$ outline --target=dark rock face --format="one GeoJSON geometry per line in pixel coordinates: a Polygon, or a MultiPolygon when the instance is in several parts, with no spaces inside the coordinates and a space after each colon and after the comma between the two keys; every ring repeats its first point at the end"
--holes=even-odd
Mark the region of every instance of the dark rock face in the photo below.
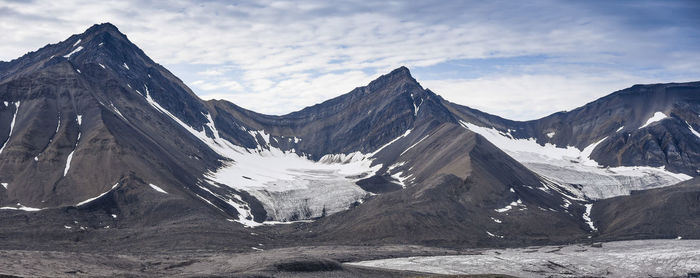
{"type": "MultiPolygon", "coordinates": [[[[220,164],[218,155],[195,138],[167,115],[148,103],[149,96],[181,118],[193,123],[191,128],[202,130],[204,126],[195,124],[206,121],[204,105],[182,82],[146,56],[111,24],[95,25],[85,33],[10,62],[3,71],[0,86],[1,99],[11,104],[0,109],[0,129],[6,146],[0,155],[0,180],[8,185],[0,194],[4,206],[19,203],[25,206],[42,208],[73,205],[106,192],[125,175],[133,174],[149,183],[156,184],[173,193],[210,198],[212,202],[224,203],[196,185],[203,172],[220,164]],[[16,118],[14,128],[8,140],[11,115],[16,118]],[[12,103],[19,103],[18,110],[12,103]]],[[[227,206],[222,209],[235,215],[236,211],[227,206]]]]}
{"type": "Polygon", "coordinates": [[[697,163],[700,147],[700,139],[689,130],[689,125],[680,118],[673,117],[664,120],[655,125],[642,129],[634,130],[627,133],[623,132],[614,134],[602,143],[592,155],[605,165],[623,166],[646,165],[657,167],[664,166],[671,171],[684,173],[694,176],[698,175],[697,163]]]}
{"type": "MultiPolygon", "coordinates": [[[[515,122],[448,102],[420,85],[404,66],[337,98],[282,116],[262,115],[225,101],[202,101],[179,79],[145,55],[111,24],[100,24],[57,44],[50,45],[10,62],[0,62],[0,183],[0,206],[46,208],[38,212],[0,210],[1,221],[38,229],[38,234],[57,234],[60,239],[73,235],[60,226],[79,218],[90,229],[101,229],[108,223],[119,230],[106,237],[113,241],[123,230],[142,239],[170,246],[174,244],[145,233],[162,228],[170,235],[181,239],[180,227],[197,233],[210,226],[213,239],[229,238],[225,241],[238,244],[256,240],[241,225],[224,220],[238,219],[241,209],[251,212],[246,219],[261,223],[269,217],[264,205],[251,193],[213,182],[207,174],[233,162],[206,142],[217,137],[249,150],[277,149],[294,152],[315,161],[329,154],[372,153],[373,166],[381,165],[373,176],[364,177],[356,184],[366,191],[378,194],[344,212],[323,216],[315,222],[260,229],[269,238],[281,237],[284,244],[306,240],[310,242],[456,244],[461,246],[542,244],[585,239],[591,232],[581,216],[585,209],[581,201],[574,200],[500,150],[483,137],[459,125],[461,120],[502,130],[512,129],[516,138],[536,138],[537,142],[582,148],[607,137],[591,155],[605,165],[637,165],[664,166],[669,170],[696,175],[700,140],[691,130],[700,130],[698,99],[700,83],[637,86],[615,93],[573,111],[557,113],[535,121],[515,122]],[[654,112],[663,112],[670,117],[639,129],[654,112]],[[53,229],[40,226],[42,218],[52,218],[53,229]],[[264,131],[268,138],[252,131],[264,131]]],[[[0,224],[0,236],[21,234],[20,230],[0,224]]],[[[107,231],[85,238],[97,243],[107,231]]],[[[193,242],[211,244],[200,237],[193,242]]]]}
{"type": "Polygon", "coordinates": [[[669,238],[696,238],[700,237],[700,183],[697,177],[690,180],[671,187],[634,192],[629,196],[622,196],[599,201],[593,205],[592,216],[600,232],[604,238],[613,239],[669,238]]]}
{"type": "MultiPolygon", "coordinates": [[[[318,159],[326,154],[356,152],[370,153],[394,139],[413,127],[425,124],[448,122],[454,122],[454,118],[439,101],[438,97],[429,91],[424,90],[410,74],[407,68],[403,67],[378,78],[367,86],[358,88],[346,94],[313,106],[282,116],[270,116],[258,114],[224,101],[209,101],[215,110],[222,114],[222,119],[214,118],[222,122],[231,122],[231,118],[241,120],[243,126],[248,126],[254,130],[264,130],[271,133],[277,142],[283,142],[282,137],[298,137],[302,139],[299,144],[285,145],[271,145],[283,149],[295,148],[299,152],[311,155],[311,159],[318,159]]],[[[226,138],[233,138],[237,135],[235,130],[225,129],[219,131],[225,134],[226,138]]]]}
{"type": "Polygon", "coordinates": [[[471,142],[455,152],[468,154],[463,161],[450,164],[458,169],[469,169],[470,173],[459,173],[467,178],[451,174],[443,174],[426,180],[404,190],[382,194],[356,208],[310,224],[309,230],[318,231],[318,241],[362,242],[376,244],[397,243],[420,243],[434,245],[459,245],[476,246],[497,245],[501,246],[540,242],[561,242],[586,236],[587,230],[578,217],[584,212],[582,206],[574,205],[567,209],[562,206],[564,197],[555,192],[535,189],[541,185],[538,177],[478,135],[458,129],[463,135],[454,139],[471,142]],[[512,208],[504,210],[511,203],[512,208]]]}
{"type": "Polygon", "coordinates": [[[594,150],[591,157],[604,166],[664,166],[670,171],[696,176],[700,159],[700,138],[692,133],[690,126],[697,131],[700,126],[700,82],[675,84],[637,85],[614,93],[568,112],[559,112],[537,120],[523,122],[511,121],[473,109],[444,101],[446,106],[463,120],[482,126],[495,128],[501,131],[513,130],[512,135],[517,138],[535,138],[539,144],[551,143],[561,147],[572,146],[582,149],[598,141],[603,140],[594,150]],[[656,112],[664,113],[668,118],[641,128],[656,112]],[[553,132],[551,139],[546,135],[553,132]]]}

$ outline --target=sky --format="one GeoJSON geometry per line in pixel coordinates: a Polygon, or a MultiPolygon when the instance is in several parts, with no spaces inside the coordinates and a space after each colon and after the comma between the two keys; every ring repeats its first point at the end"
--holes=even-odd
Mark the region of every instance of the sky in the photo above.
{"type": "Polygon", "coordinates": [[[514,120],[531,120],[556,112],[575,108],[615,91],[639,84],[696,81],[700,79],[700,1],[451,1],[447,0],[403,1],[129,1],[93,1],[71,0],[56,1],[0,0],[0,60],[8,61],[50,43],[55,43],[82,32],[95,23],[110,22],[115,25],[154,60],[172,71],[203,99],[226,99],[246,108],[266,114],[285,114],[343,94],[401,66],[407,66],[420,84],[451,101],[514,120]]]}

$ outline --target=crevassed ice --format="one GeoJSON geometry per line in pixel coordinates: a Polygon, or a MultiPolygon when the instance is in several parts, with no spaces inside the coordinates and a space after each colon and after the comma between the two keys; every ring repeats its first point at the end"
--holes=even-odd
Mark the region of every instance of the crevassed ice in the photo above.
{"type": "MultiPolygon", "coordinates": [[[[669,172],[663,167],[652,167],[644,166],[603,168],[594,160],[590,156],[595,147],[607,139],[606,137],[586,147],[582,150],[571,146],[564,148],[548,143],[541,145],[536,142],[534,138],[522,139],[514,139],[510,133],[501,132],[493,128],[481,127],[467,122],[461,121],[462,126],[481,135],[532,171],[546,178],[547,182],[552,182],[567,190],[578,198],[584,197],[592,199],[600,199],[629,194],[633,190],[647,189],[666,186],[690,179],[688,175],[669,172]],[[573,184],[580,184],[582,188],[571,186],[573,184]]],[[[559,188],[551,188],[559,192],[559,188]]]]}
{"type": "Polygon", "coordinates": [[[687,273],[696,272],[700,267],[700,255],[699,240],[686,240],[666,239],[664,240],[646,240],[607,242],[600,248],[589,247],[581,244],[575,244],[560,246],[533,246],[521,248],[497,249],[486,249],[472,255],[430,256],[395,258],[348,263],[351,265],[449,275],[477,275],[485,273],[496,273],[518,277],[686,277],[687,273]],[[552,267],[552,262],[569,267],[563,273],[561,268],[552,267]]]}
{"type": "MultiPolygon", "coordinates": [[[[270,146],[270,141],[275,139],[263,130],[248,132],[259,141],[257,149],[249,149],[235,145],[220,137],[210,114],[204,114],[208,121],[206,125],[214,134],[213,138],[208,137],[204,130],[199,131],[185,123],[155,101],[151,96],[148,87],[144,85],[147,103],[173,120],[220,155],[229,159],[223,167],[207,174],[205,178],[209,181],[226,185],[232,188],[248,192],[262,203],[270,219],[267,223],[311,218],[348,209],[353,203],[361,201],[368,193],[354,183],[358,180],[372,175],[383,166],[373,164],[372,156],[380,151],[386,146],[410,134],[410,130],[374,152],[369,154],[356,153],[346,154],[329,154],[316,161],[311,160],[293,150],[285,151],[270,146]]],[[[214,194],[239,211],[239,219],[235,220],[248,226],[260,225],[246,218],[250,216],[250,210],[240,196],[222,196],[214,194]]]]}

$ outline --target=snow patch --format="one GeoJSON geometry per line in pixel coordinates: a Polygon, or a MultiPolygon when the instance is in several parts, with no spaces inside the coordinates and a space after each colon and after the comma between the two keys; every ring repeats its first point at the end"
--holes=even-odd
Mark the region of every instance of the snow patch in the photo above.
{"type": "Polygon", "coordinates": [[[73,45],[74,48],[77,44],[78,45],[81,41],[81,39],[78,39],[73,45]]]}
{"type": "Polygon", "coordinates": [[[586,147],[582,150],[580,156],[579,154],[579,159],[583,165],[588,166],[594,167],[598,167],[600,165],[590,157],[592,153],[597,146],[608,138],[606,135],[606,137],[594,143],[593,143],[586,147]]]}
{"type": "Polygon", "coordinates": [[[76,206],[81,206],[93,201],[105,195],[115,189],[119,184],[118,182],[111,187],[111,189],[93,198],[88,199],[84,201],[77,203],[76,206]]]}
{"type": "Polygon", "coordinates": [[[488,231],[486,231],[487,234],[492,237],[500,238],[504,238],[504,236],[502,236],[496,235],[488,231]]]}
{"type": "Polygon", "coordinates": [[[700,138],[700,133],[699,133],[693,128],[691,124],[689,124],[686,120],[686,123],[688,126],[690,130],[696,137],[700,138]]]}
{"type": "Polygon", "coordinates": [[[42,210],[41,208],[37,208],[29,207],[22,205],[20,203],[16,203],[18,204],[14,207],[0,207],[0,210],[17,210],[33,212],[42,210]]]}
{"type": "Polygon", "coordinates": [[[110,107],[112,108],[115,113],[123,119],[128,121],[123,115],[116,107],[113,103],[110,103],[110,107]]]}
{"type": "Polygon", "coordinates": [[[130,70],[129,66],[125,63],[124,62],[122,66],[125,68],[125,69],[130,70]]]}
{"type": "Polygon", "coordinates": [[[410,178],[410,174],[409,176],[404,176],[403,171],[400,171],[396,173],[391,175],[391,177],[395,180],[397,180],[402,187],[402,188],[406,188],[406,181],[410,178]]]}
{"type": "Polygon", "coordinates": [[[590,216],[591,216],[591,212],[593,205],[594,204],[586,204],[584,205],[586,209],[586,210],[583,216],[584,221],[587,223],[592,231],[597,231],[597,228],[595,227],[593,222],[590,216]]]}
{"type": "MultiPolygon", "coordinates": [[[[416,105],[416,101],[417,100],[413,99],[414,112],[414,116],[418,116],[417,115],[421,106],[423,102],[423,100],[421,97],[420,102],[420,103],[416,105]]],[[[413,98],[413,94],[411,94],[412,99],[413,98]]]]}
{"type": "MultiPolygon", "coordinates": [[[[7,145],[10,140],[13,131],[20,105],[20,101],[18,101],[14,103],[16,108],[12,120],[10,124],[10,128],[8,136],[6,140],[0,148],[0,155],[4,149],[7,145]]],[[[5,102],[6,106],[8,106],[8,104],[9,103],[5,102]]]]}
{"type": "Polygon", "coordinates": [[[653,123],[656,122],[660,121],[668,117],[667,115],[661,112],[655,112],[654,115],[647,120],[646,123],[639,128],[640,129],[644,128],[653,123]]]}
{"type": "Polygon", "coordinates": [[[548,133],[547,132],[546,136],[551,139],[552,138],[553,138],[556,133],[556,132],[553,131],[548,133]]]}
{"type": "Polygon", "coordinates": [[[57,126],[55,132],[56,133],[58,133],[61,126],[61,115],[59,112],[57,119],[57,126]]]}
{"type": "Polygon", "coordinates": [[[63,56],[65,58],[69,58],[74,54],[82,50],[84,48],[81,46],[79,46],[71,52],[63,56]]]}
{"type": "Polygon", "coordinates": [[[107,69],[106,68],[103,64],[99,63],[99,64],[103,69],[107,69]]]}
{"type": "Polygon", "coordinates": [[[250,130],[252,131],[248,131],[248,132],[256,141],[259,145],[268,146],[270,145],[271,135],[272,134],[268,134],[266,131],[262,130],[250,130]],[[258,137],[259,135],[262,139],[263,137],[263,142],[258,141],[258,137]]]}
{"type": "Polygon", "coordinates": [[[413,148],[424,140],[431,135],[429,134],[425,136],[415,143],[410,146],[399,155],[400,156],[401,156],[413,148]]]}
{"type": "Polygon", "coordinates": [[[506,212],[514,208],[514,207],[523,206],[522,202],[519,198],[517,201],[512,202],[508,205],[503,208],[499,209],[495,209],[495,211],[501,213],[506,212]]]}
{"type": "Polygon", "coordinates": [[[165,194],[169,194],[161,188],[153,184],[150,184],[149,182],[149,186],[155,190],[159,192],[165,194]]]}
{"type": "MultiPolygon", "coordinates": [[[[66,176],[70,168],[71,163],[72,159],[73,156],[78,143],[76,141],[76,145],[69,155],[68,155],[64,170],[64,172],[63,176],[66,176]]],[[[78,141],[80,138],[80,132],[78,135],[78,141]]]]}
{"type": "Polygon", "coordinates": [[[581,151],[574,147],[568,146],[565,148],[560,148],[550,143],[543,145],[538,144],[534,138],[522,139],[514,139],[510,132],[506,133],[501,132],[493,128],[488,128],[477,126],[468,122],[460,121],[461,124],[466,128],[483,136],[489,141],[501,149],[507,152],[518,161],[539,161],[553,159],[562,160],[566,158],[577,158],[581,156],[581,151]]]}
{"type": "Polygon", "coordinates": [[[254,227],[259,226],[264,224],[260,223],[254,221],[254,217],[250,208],[247,203],[243,200],[241,196],[237,194],[232,194],[233,199],[229,198],[225,201],[238,212],[238,219],[233,221],[243,224],[246,227],[254,227]]]}
{"type": "Polygon", "coordinates": [[[1,185],[6,189],[7,189],[9,184],[7,183],[0,183],[0,185],[1,185]]]}
{"type": "Polygon", "coordinates": [[[616,133],[622,131],[624,128],[624,126],[619,127],[616,131],[616,133]]]}
{"type": "Polygon", "coordinates": [[[412,129],[409,129],[405,131],[405,133],[397,137],[388,143],[382,146],[373,152],[367,155],[370,157],[374,156],[385,148],[397,141],[409,135],[412,131],[412,129]]]}

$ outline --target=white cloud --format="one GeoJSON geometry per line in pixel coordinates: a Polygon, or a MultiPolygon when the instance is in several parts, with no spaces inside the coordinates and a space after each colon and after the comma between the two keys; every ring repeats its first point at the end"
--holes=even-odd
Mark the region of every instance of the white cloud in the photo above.
{"type": "MultiPolygon", "coordinates": [[[[533,3],[477,1],[418,1],[396,2],[349,1],[345,2],[311,1],[298,2],[270,1],[239,2],[217,1],[196,2],[172,1],[167,3],[142,1],[42,1],[29,3],[0,1],[0,32],[4,41],[0,46],[0,59],[9,60],[49,43],[57,42],[98,22],[112,22],[156,61],[165,65],[187,64],[195,66],[208,65],[204,70],[174,72],[205,97],[214,95],[234,101],[240,105],[264,113],[285,113],[338,95],[365,84],[373,77],[402,65],[414,69],[462,59],[486,59],[541,55],[549,57],[546,61],[505,79],[498,79],[491,73],[480,73],[483,81],[445,80],[425,81],[449,99],[458,89],[474,91],[502,90],[493,94],[531,95],[534,99],[551,87],[550,83],[573,77],[581,82],[578,89],[560,91],[552,101],[576,106],[579,100],[629,86],[625,81],[644,79],[659,82],[675,81],[663,78],[684,78],[700,74],[699,46],[697,30],[683,24],[669,25],[679,18],[692,17],[681,13],[686,7],[649,8],[650,13],[640,17],[635,14],[644,3],[618,9],[619,13],[600,12],[607,7],[598,8],[582,3],[547,1],[533,3]],[[620,75],[629,72],[641,78],[605,82],[595,80],[611,74],[620,75]],[[589,72],[582,64],[594,64],[605,69],[604,73],[589,72]],[[517,75],[530,85],[513,86],[495,83],[517,81],[517,75]],[[558,67],[570,66],[563,75],[551,70],[553,62],[558,67]],[[637,24],[661,21],[656,28],[637,24]],[[664,10],[676,11],[673,17],[668,17],[664,10]]],[[[501,109],[502,102],[484,100],[481,106],[488,111],[504,111],[504,116],[531,118],[546,111],[545,107],[532,109],[528,107],[501,109]]],[[[468,98],[454,100],[469,105],[468,98]]]]}
{"type": "Polygon", "coordinates": [[[618,90],[625,88],[637,83],[650,83],[638,77],[613,75],[600,77],[588,75],[574,76],[548,75],[511,75],[505,76],[496,75],[473,79],[425,80],[420,83],[452,102],[468,106],[492,114],[503,116],[513,120],[531,120],[546,116],[555,112],[571,110],[618,90]]]}
{"type": "Polygon", "coordinates": [[[198,80],[191,83],[194,87],[205,91],[220,90],[224,89],[230,91],[240,91],[244,87],[236,81],[232,80],[220,80],[212,81],[198,80]]]}
{"type": "Polygon", "coordinates": [[[225,99],[245,108],[269,114],[285,114],[329,99],[350,91],[361,84],[366,84],[379,75],[368,75],[360,71],[351,71],[338,74],[327,74],[316,77],[301,76],[276,83],[270,81],[264,82],[256,78],[256,82],[266,83],[264,84],[259,84],[261,90],[254,90],[249,92],[233,93],[205,93],[200,96],[205,99],[225,99]]]}
{"type": "Polygon", "coordinates": [[[208,76],[219,76],[224,75],[224,71],[216,69],[208,69],[208,70],[197,72],[197,75],[208,76]]]}

